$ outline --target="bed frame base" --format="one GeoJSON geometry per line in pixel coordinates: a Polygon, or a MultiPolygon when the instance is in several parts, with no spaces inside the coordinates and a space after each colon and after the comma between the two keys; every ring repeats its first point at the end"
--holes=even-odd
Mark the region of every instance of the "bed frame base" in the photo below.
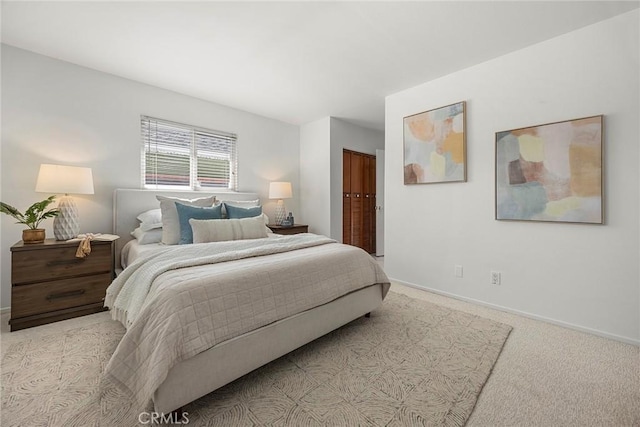
{"type": "Polygon", "coordinates": [[[167,377],[155,393],[153,399],[155,411],[166,414],[180,409],[187,404],[280,357],[364,315],[368,314],[381,305],[386,285],[376,284],[351,293],[332,302],[279,321],[219,344],[191,358],[179,363],[172,368],[167,377]]]}

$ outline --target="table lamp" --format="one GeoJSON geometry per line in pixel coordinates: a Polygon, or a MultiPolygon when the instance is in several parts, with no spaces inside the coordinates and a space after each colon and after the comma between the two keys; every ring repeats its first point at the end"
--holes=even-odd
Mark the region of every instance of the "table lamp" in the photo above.
{"type": "Polygon", "coordinates": [[[269,189],[269,199],[278,199],[276,207],[275,216],[275,221],[276,225],[281,225],[286,216],[286,212],[283,199],[292,198],[292,187],[290,182],[271,182],[269,189]]]}
{"type": "Polygon", "coordinates": [[[59,215],[54,220],[53,227],[56,240],[68,240],[76,237],[79,232],[79,217],[77,207],[73,199],[69,194],[94,194],[92,171],[90,168],[45,164],[41,164],[37,180],[35,192],[39,192],[60,194],[60,192],[66,194],[58,200],[59,215]]]}

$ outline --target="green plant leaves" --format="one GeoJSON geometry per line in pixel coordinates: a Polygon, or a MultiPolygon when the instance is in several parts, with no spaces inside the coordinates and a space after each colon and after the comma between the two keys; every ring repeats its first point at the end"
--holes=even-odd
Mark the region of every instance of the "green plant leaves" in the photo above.
{"type": "Polygon", "coordinates": [[[36,229],[41,222],[45,219],[54,217],[59,214],[59,210],[56,208],[46,210],[49,205],[54,201],[55,196],[51,196],[46,199],[35,203],[28,208],[23,215],[17,208],[0,201],[0,212],[9,215],[16,219],[18,224],[24,224],[32,229],[36,229]]]}

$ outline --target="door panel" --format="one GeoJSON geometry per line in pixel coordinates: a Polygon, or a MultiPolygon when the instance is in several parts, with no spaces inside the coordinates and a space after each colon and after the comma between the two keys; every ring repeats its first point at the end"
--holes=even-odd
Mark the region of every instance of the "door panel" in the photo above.
{"type": "Polygon", "coordinates": [[[368,156],[363,156],[363,169],[362,173],[363,185],[363,192],[362,211],[363,209],[362,218],[362,244],[361,248],[370,253],[371,251],[371,226],[372,220],[370,199],[371,201],[371,191],[370,172],[371,158],[368,156]]]}
{"type": "Polygon", "coordinates": [[[372,155],[343,150],[343,243],[349,244],[360,247],[370,253],[375,252],[377,239],[376,234],[377,227],[376,222],[376,213],[377,209],[376,200],[376,158],[372,155]]]}
{"type": "Polygon", "coordinates": [[[354,196],[351,201],[351,244],[358,247],[362,248],[364,243],[363,239],[362,218],[363,213],[362,206],[362,198],[359,196],[354,196]]]}
{"type": "Polygon", "coordinates": [[[362,156],[356,153],[351,153],[351,244],[359,247],[363,247],[363,205],[363,168],[364,160],[362,156]]]}
{"type": "Polygon", "coordinates": [[[385,163],[385,150],[376,150],[376,234],[376,241],[375,250],[376,256],[384,256],[384,177],[385,173],[384,169],[385,163]]]}
{"type": "Polygon", "coordinates": [[[345,244],[351,244],[351,167],[351,157],[349,152],[343,150],[343,225],[342,242],[345,244]]]}
{"type": "Polygon", "coordinates": [[[370,246],[368,252],[371,253],[375,253],[376,251],[376,206],[376,158],[372,157],[370,161],[369,176],[370,185],[371,191],[369,201],[370,230],[370,246]]]}

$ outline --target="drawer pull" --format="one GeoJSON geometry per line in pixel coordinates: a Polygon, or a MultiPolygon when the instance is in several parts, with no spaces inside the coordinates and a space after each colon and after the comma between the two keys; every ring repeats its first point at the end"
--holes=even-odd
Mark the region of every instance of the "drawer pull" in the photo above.
{"type": "Polygon", "coordinates": [[[59,260],[49,261],[46,265],[49,267],[65,265],[72,265],[80,263],[84,261],[84,259],[82,258],[73,258],[75,259],[59,260]]]}
{"type": "Polygon", "coordinates": [[[46,299],[50,301],[56,299],[72,297],[81,295],[85,293],[85,289],[79,289],[81,290],[77,290],[47,295],[46,299]]]}

